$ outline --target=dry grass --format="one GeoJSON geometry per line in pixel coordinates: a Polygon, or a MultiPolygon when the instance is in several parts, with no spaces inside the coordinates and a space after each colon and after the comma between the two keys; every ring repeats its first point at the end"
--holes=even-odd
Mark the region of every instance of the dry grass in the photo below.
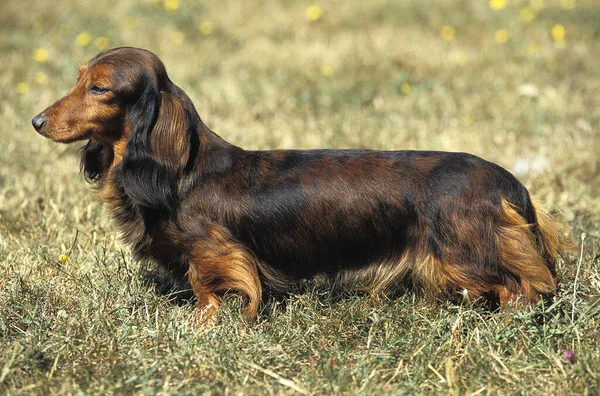
{"type": "Polygon", "coordinates": [[[0,6],[0,283],[0,393],[20,394],[129,393],[303,393],[426,394],[433,393],[530,394],[600,393],[600,159],[600,9],[594,0],[510,1],[495,11],[488,1],[381,1],[316,1],[323,14],[314,22],[305,17],[310,1],[212,1],[202,4],[189,1],[96,1],[92,7],[68,0],[22,2],[4,0],[0,6]],[[553,305],[493,315],[476,307],[441,302],[434,306],[412,293],[381,302],[355,295],[333,300],[316,285],[309,285],[307,292],[279,301],[267,301],[257,324],[241,322],[235,298],[229,301],[218,323],[192,328],[192,304],[174,304],[174,297],[159,292],[143,275],[144,264],[134,262],[106,213],[79,174],[75,147],[56,145],[38,136],[30,126],[30,118],[64,93],[75,80],[78,66],[105,46],[133,45],[151,49],[163,58],[173,80],[190,94],[205,122],[227,140],[245,148],[366,147],[380,149],[433,149],[471,152],[497,163],[514,172],[548,208],[561,210],[582,250],[559,263],[563,283],[553,305]],[[569,348],[578,355],[573,365],[560,357],[569,348]],[[529,12],[535,13],[532,21],[519,20],[529,12]]]}

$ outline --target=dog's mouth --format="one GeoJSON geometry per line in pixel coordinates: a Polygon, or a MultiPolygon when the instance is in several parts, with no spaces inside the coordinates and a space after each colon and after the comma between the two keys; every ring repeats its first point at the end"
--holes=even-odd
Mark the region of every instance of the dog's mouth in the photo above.
{"type": "Polygon", "coordinates": [[[48,126],[45,125],[40,128],[36,130],[40,135],[55,142],[60,143],[64,143],[66,144],[88,139],[91,139],[93,135],[93,130],[87,130],[82,134],[78,134],[68,133],[72,131],[54,131],[48,126]]]}

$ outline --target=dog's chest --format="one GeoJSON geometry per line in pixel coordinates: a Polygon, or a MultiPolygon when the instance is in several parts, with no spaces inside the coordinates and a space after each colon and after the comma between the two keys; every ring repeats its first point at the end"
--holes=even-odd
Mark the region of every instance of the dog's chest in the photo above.
{"type": "Polygon", "coordinates": [[[180,244],[174,240],[166,228],[155,221],[160,217],[160,213],[149,212],[133,202],[114,177],[100,187],[100,194],[117,224],[123,241],[132,247],[133,255],[139,259],[150,259],[159,264],[177,279],[183,279],[187,270],[187,264],[184,253],[180,244]]]}
{"type": "Polygon", "coordinates": [[[146,256],[145,252],[147,251],[151,244],[151,239],[146,230],[141,210],[127,195],[115,176],[111,173],[107,178],[100,186],[99,190],[101,198],[106,205],[111,215],[116,222],[121,233],[122,240],[133,248],[133,253],[137,256],[146,256]]]}

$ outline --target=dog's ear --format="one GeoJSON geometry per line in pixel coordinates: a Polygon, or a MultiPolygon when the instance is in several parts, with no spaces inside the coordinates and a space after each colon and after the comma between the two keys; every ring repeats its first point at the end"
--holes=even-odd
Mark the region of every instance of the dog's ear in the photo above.
{"type": "Polygon", "coordinates": [[[151,147],[155,160],[160,164],[176,172],[185,167],[188,161],[190,153],[190,139],[185,111],[182,104],[174,93],[162,92],[159,113],[150,137],[151,143],[151,147]]]}
{"type": "Polygon", "coordinates": [[[106,169],[104,162],[104,146],[100,143],[90,140],[89,140],[86,145],[80,148],[79,152],[80,158],[80,168],[84,175],[85,179],[89,182],[95,182],[105,173],[106,169]]]}
{"type": "Polygon", "coordinates": [[[185,135],[189,132],[185,126],[185,116],[175,102],[177,99],[160,91],[157,80],[143,74],[138,85],[140,89],[135,95],[136,99],[130,106],[127,117],[127,122],[130,128],[130,136],[121,165],[121,172],[122,184],[126,194],[138,204],[149,208],[165,210],[171,213],[175,208],[177,197],[177,187],[180,168],[176,165],[187,162],[185,135]]]}

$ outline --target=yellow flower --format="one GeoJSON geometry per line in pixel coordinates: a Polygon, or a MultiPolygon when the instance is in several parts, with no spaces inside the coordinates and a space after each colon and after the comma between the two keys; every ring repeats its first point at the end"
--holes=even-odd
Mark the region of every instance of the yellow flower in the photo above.
{"type": "Polygon", "coordinates": [[[563,41],[565,38],[566,31],[564,26],[560,24],[557,24],[552,27],[552,31],[551,32],[552,36],[555,41],[563,41]]]}
{"type": "Polygon", "coordinates": [[[529,7],[523,7],[519,12],[519,17],[521,21],[521,22],[526,23],[531,22],[535,17],[535,12],[529,7]]]}
{"type": "Polygon", "coordinates": [[[411,91],[412,88],[410,84],[408,83],[404,83],[400,86],[400,90],[403,94],[408,95],[411,91]]]}
{"type": "Polygon", "coordinates": [[[104,50],[108,48],[109,46],[109,40],[108,38],[104,36],[99,36],[94,42],[94,43],[97,49],[102,50],[104,50]]]}
{"type": "Polygon", "coordinates": [[[571,10],[575,8],[576,8],[576,0],[562,0],[561,3],[561,4],[564,9],[571,10]]]}
{"type": "Polygon", "coordinates": [[[164,2],[163,4],[165,9],[172,12],[177,10],[180,6],[180,4],[179,0],[164,0],[164,2]]]}
{"type": "Polygon", "coordinates": [[[495,35],[495,39],[498,43],[502,44],[507,42],[509,38],[509,34],[507,30],[503,29],[496,31],[495,35]]]}
{"type": "Polygon", "coordinates": [[[204,35],[208,35],[212,34],[214,29],[214,25],[213,22],[209,21],[203,21],[200,26],[200,32],[204,35]]]}
{"type": "Polygon", "coordinates": [[[322,15],[322,8],[317,5],[312,5],[307,8],[306,12],[306,16],[308,20],[313,21],[317,21],[322,15]]]}
{"type": "Polygon", "coordinates": [[[33,57],[34,60],[41,63],[45,62],[48,58],[48,51],[42,48],[39,48],[35,50],[33,57]]]}
{"type": "Polygon", "coordinates": [[[456,32],[455,28],[454,27],[450,25],[445,25],[441,30],[441,35],[444,40],[450,41],[454,39],[456,32]]]}
{"type": "Polygon", "coordinates": [[[70,260],[69,256],[65,254],[61,254],[58,259],[59,262],[65,264],[63,263],[68,263],[70,260]]]}
{"type": "Polygon", "coordinates": [[[23,82],[19,82],[16,87],[16,91],[20,94],[24,94],[28,92],[29,90],[29,86],[27,83],[23,82]]]}
{"type": "Polygon", "coordinates": [[[533,10],[538,11],[544,8],[544,0],[530,0],[530,5],[533,10]]]}
{"type": "Polygon", "coordinates": [[[490,0],[489,3],[490,7],[495,10],[499,10],[505,8],[506,6],[506,0],[490,0]]]}
{"type": "Polygon", "coordinates": [[[475,120],[473,116],[469,114],[470,115],[465,116],[464,119],[464,123],[468,126],[472,125],[473,124],[475,120]]]}
{"type": "Polygon", "coordinates": [[[35,80],[38,84],[43,85],[47,84],[47,83],[49,79],[47,75],[43,72],[37,72],[35,76],[35,80]]]}
{"type": "Polygon", "coordinates": [[[327,65],[323,65],[321,68],[321,74],[324,76],[328,77],[332,75],[333,73],[333,69],[331,66],[327,65]]]}
{"type": "Polygon", "coordinates": [[[93,37],[87,32],[85,31],[77,35],[75,40],[75,44],[80,47],[84,47],[88,45],[91,41],[93,37]]]}
{"type": "Polygon", "coordinates": [[[173,31],[171,35],[171,41],[175,44],[180,44],[184,41],[185,35],[180,31],[173,31]]]}

